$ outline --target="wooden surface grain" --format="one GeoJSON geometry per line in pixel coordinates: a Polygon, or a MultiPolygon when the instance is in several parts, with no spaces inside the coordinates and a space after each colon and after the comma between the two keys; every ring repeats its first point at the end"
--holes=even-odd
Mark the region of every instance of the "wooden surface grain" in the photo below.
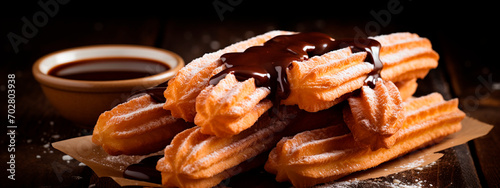
{"type": "MultiPolygon", "coordinates": [[[[414,32],[431,40],[433,47],[440,55],[439,66],[430,72],[426,78],[418,81],[419,85],[416,95],[424,95],[433,92],[440,92],[446,99],[459,98],[461,109],[472,117],[495,126],[489,134],[465,144],[441,151],[445,155],[434,164],[422,169],[415,169],[380,178],[344,185],[350,187],[390,187],[396,185],[418,185],[426,187],[498,187],[500,180],[500,131],[498,127],[500,123],[500,72],[495,67],[498,52],[490,44],[498,44],[499,39],[491,34],[490,26],[476,21],[488,19],[492,11],[474,12],[470,10],[489,8],[488,3],[453,4],[407,1],[370,2],[362,3],[351,2],[324,4],[314,1],[298,4],[287,4],[241,1],[223,14],[225,19],[220,19],[212,3],[220,0],[201,3],[183,2],[164,5],[147,1],[132,3],[88,1],[75,1],[60,6],[57,14],[49,19],[27,43],[19,45],[19,51],[15,52],[8,38],[4,37],[2,43],[1,91],[5,95],[7,74],[16,74],[16,158],[16,180],[12,181],[6,178],[8,174],[3,170],[1,184],[10,187],[119,187],[111,178],[98,178],[89,167],[75,160],[65,160],[64,154],[51,147],[50,143],[70,138],[91,134],[92,130],[78,127],[73,123],[61,117],[44,96],[39,85],[31,75],[31,66],[35,60],[48,53],[72,47],[99,44],[137,44],[162,48],[178,53],[186,62],[233,43],[271,30],[312,31],[323,32],[335,38],[353,37],[360,31],[381,34],[403,31],[414,32]],[[401,12],[391,13],[389,7],[391,2],[400,2],[401,12]]],[[[2,35],[6,36],[11,32],[22,35],[23,17],[30,18],[41,9],[37,2],[14,2],[2,10],[2,35]]],[[[273,176],[260,167],[223,181],[218,187],[291,187],[289,183],[276,183],[273,176]]],[[[3,133],[0,142],[4,148],[0,157],[4,170],[9,157],[5,151],[9,140],[3,133]]],[[[6,110],[2,110],[2,117],[6,117],[6,110]]],[[[6,98],[1,103],[6,106],[6,98]]]]}

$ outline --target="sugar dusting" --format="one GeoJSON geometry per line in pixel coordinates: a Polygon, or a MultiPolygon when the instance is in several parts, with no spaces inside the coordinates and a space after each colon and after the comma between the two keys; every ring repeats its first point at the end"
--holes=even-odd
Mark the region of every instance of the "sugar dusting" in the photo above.
{"type": "Polygon", "coordinates": [[[126,167],[132,164],[137,163],[141,160],[145,158],[150,156],[163,154],[163,151],[159,151],[148,155],[123,155],[113,156],[109,155],[99,148],[100,149],[93,149],[94,156],[90,156],[87,160],[92,162],[95,163],[101,164],[112,169],[116,169],[120,171],[124,171],[126,167]]]}
{"type": "MultiPolygon", "coordinates": [[[[315,186],[315,188],[342,188],[365,187],[378,187],[401,188],[411,188],[430,187],[434,187],[434,185],[428,182],[424,179],[420,179],[420,178],[416,176],[408,177],[407,178],[404,172],[400,172],[404,174],[399,175],[398,173],[384,177],[377,178],[365,180],[350,180],[346,181],[332,182],[321,185],[315,186]]],[[[429,164],[424,166],[419,166],[423,163],[419,160],[414,162],[400,167],[401,168],[406,168],[413,167],[412,174],[418,174],[426,168],[433,166],[437,162],[433,162],[429,164]]]]}
{"type": "Polygon", "coordinates": [[[420,158],[410,163],[405,164],[398,167],[398,168],[405,169],[412,169],[416,168],[420,166],[425,162],[423,158],[420,158]]]}
{"type": "Polygon", "coordinates": [[[376,179],[364,180],[360,181],[356,180],[352,181],[348,181],[340,182],[322,186],[320,187],[328,188],[332,187],[339,188],[363,187],[379,187],[400,188],[412,188],[429,187],[432,185],[430,184],[428,185],[424,183],[424,181],[419,180],[415,182],[404,182],[400,180],[396,179],[390,180],[388,181],[384,179],[380,179],[376,179]]]}

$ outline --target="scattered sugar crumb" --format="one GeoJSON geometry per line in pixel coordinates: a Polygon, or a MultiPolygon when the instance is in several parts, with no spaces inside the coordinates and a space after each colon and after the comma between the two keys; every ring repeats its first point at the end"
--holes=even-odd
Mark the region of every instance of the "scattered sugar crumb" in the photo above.
{"type": "Polygon", "coordinates": [[[62,160],[68,161],[73,159],[71,156],[67,155],[63,155],[62,158],[62,160]]]}
{"type": "Polygon", "coordinates": [[[55,139],[59,139],[60,137],[60,135],[57,134],[50,136],[55,139]]]}
{"type": "Polygon", "coordinates": [[[419,159],[417,160],[416,160],[410,163],[400,166],[399,168],[406,169],[411,169],[421,166],[424,162],[424,160],[423,159],[419,159]]]}
{"type": "Polygon", "coordinates": [[[55,124],[53,123],[55,122],[51,121],[49,123],[51,126],[55,124]]]}
{"type": "Polygon", "coordinates": [[[436,164],[436,161],[433,162],[425,166],[426,167],[432,166],[432,165],[436,164]]]}
{"type": "Polygon", "coordinates": [[[415,181],[404,182],[398,179],[387,180],[382,178],[375,178],[377,179],[363,180],[353,180],[349,181],[337,182],[328,183],[325,185],[317,186],[317,188],[323,188],[338,187],[342,188],[355,187],[362,187],[366,186],[379,187],[400,188],[407,188],[432,187],[432,184],[427,185],[424,183],[425,181],[418,179],[413,180],[415,181]]]}
{"type": "Polygon", "coordinates": [[[77,165],[80,166],[88,166],[84,163],[81,162],[77,165]]]}
{"type": "Polygon", "coordinates": [[[28,143],[28,144],[32,142],[32,139],[28,139],[27,138],[26,143],[28,143]]]}
{"type": "Polygon", "coordinates": [[[50,146],[50,142],[43,145],[44,148],[49,148],[50,146]]]}
{"type": "Polygon", "coordinates": [[[40,155],[36,155],[36,158],[39,159],[42,157],[40,155]]]}

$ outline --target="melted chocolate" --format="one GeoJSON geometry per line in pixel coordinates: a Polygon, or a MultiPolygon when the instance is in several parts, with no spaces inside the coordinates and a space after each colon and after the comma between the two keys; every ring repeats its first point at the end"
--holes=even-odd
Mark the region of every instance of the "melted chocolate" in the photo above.
{"type": "Polygon", "coordinates": [[[270,96],[274,96],[274,103],[279,105],[279,101],[288,97],[290,92],[289,85],[286,74],[286,69],[290,66],[293,61],[303,61],[308,59],[313,56],[321,55],[330,51],[342,48],[349,47],[355,52],[362,51],[367,51],[367,56],[366,60],[374,65],[374,69],[365,83],[372,86],[378,77],[379,73],[382,68],[382,64],[379,58],[380,43],[372,39],[358,39],[360,40],[351,39],[335,40],[327,35],[320,33],[313,32],[311,33],[302,33],[291,35],[281,35],[273,38],[266,42],[261,46],[250,47],[243,52],[231,53],[226,53],[220,57],[220,61],[225,65],[226,69],[213,76],[210,81],[210,85],[215,85],[228,74],[234,74],[239,81],[243,81],[254,77],[256,86],[261,87],[266,87],[272,91],[270,96]]]}
{"type": "Polygon", "coordinates": [[[128,57],[115,57],[111,58],[106,58],[86,59],[63,64],[56,66],[49,70],[48,74],[54,76],[67,79],[91,81],[105,81],[122,80],[140,78],[157,74],[169,70],[169,66],[156,60],[128,57]]]}
{"type": "Polygon", "coordinates": [[[148,157],[140,161],[139,163],[128,166],[123,173],[123,177],[126,178],[144,181],[160,184],[161,184],[161,172],[157,171],[156,169],[156,165],[158,160],[164,156],[162,155],[156,155],[154,156],[148,157]]]}
{"type": "Polygon", "coordinates": [[[166,102],[166,99],[163,94],[167,87],[168,83],[168,81],[165,82],[160,84],[154,87],[138,91],[135,92],[130,95],[127,100],[128,101],[134,98],[142,96],[146,94],[150,95],[155,101],[159,103],[163,103],[166,102]]]}
{"type": "Polygon", "coordinates": [[[380,59],[380,52],[381,44],[377,41],[373,39],[341,39],[333,41],[337,44],[337,49],[343,47],[349,46],[353,52],[358,52],[362,51],[367,52],[367,57],[366,55],[365,61],[370,63],[374,65],[372,72],[370,73],[365,81],[365,84],[371,87],[375,87],[375,82],[380,78],[380,72],[383,68],[383,64],[380,59]]]}

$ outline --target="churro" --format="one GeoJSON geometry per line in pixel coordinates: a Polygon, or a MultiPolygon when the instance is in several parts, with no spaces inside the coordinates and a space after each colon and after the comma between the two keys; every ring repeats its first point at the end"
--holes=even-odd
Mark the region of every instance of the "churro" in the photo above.
{"type": "Polygon", "coordinates": [[[315,113],[311,113],[300,110],[296,107],[284,107],[275,114],[271,116],[267,113],[261,116],[257,122],[250,128],[238,134],[231,137],[219,137],[212,135],[203,134],[200,127],[194,127],[179,133],[165,149],[165,157],[160,160],[157,165],[157,170],[161,171],[162,175],[162,184],[165,186],[188,187],[211,187],[216,185],[223,180],[257,165],[262,165],[265,161],[257,164],[249,165],[248,162],[252,162],[254,156],[259,158],[261,154],[268,155],[265,152],[270,150],[284,136],[292,135],[309,129],[325,127],[330,123],[341,120],[341,110],[334,108],[315,113]]]}
{"type": "MultiPolygon", "coordinates": [[[[291,105],[296,104],[303,109],[312,112],[328,108],[338,103],[341,96],[343,96],[363,86],[363,82],[374,67],[365,62],[366,52],[352,53],[349,48],[339,50],[330,52],[318,57],[313,57],[305,62],[294,62],[289,70],[287,75],[290,82],[291,96],[282,102],[285,104],[291,105]]],[[[383,35],[371,38],[380,42],[380,52],[379,57],[383,67],[380,72],[380,76],[385,80],[395,82],[403,82],[425,77],[429,70],[437,67],[439,56],[433,49],[428,39],[419,37],[418,35],[409,33],[393,33],[395,34],[383,35]]],[[[404,96],[406,96],[413,93],[412,89],[416,89],[416,85],[409,85],[404,96]]]]}
{"type": "Polygon", "coordinates": [[[164,93],[166,100],[164,105],[164,109],[169,110],[174,117],[181,118],[189,122],[193,122],[196,114],[196,98],[203,89],[209,85],[209,80],[216,72],[213,71],[222,70],[217,68],[222,65],[219,59],[221,55],[231,52],[240,52],[252,46],[260,45],[273,37],[280,35],[292,34],[292,32],[280,31],[272,31],[265,34],[254,37],[247,40],[236,43],[216,52],[208,53],[203,56],[192,61],[183,68],[168,82],[168,86],[164,93]]]}
{"type": "Polygon", "coordinates": [[[404,118],[403,103],[397,87],[390,81],[379,80],[373,89],[368,86],[362,86],[359,96],[351,96],[348,100],[349,104],[344,109],[344,120],[351,131],[355,140],[360,143],[369,146],[372,150],[376,150],[382,147],[389,148],[394,144],[396,138],[392,136],[401,128],[404,118]]]}
{"type": "Polygon", "coordinates": [[[445,101],[439,93],[433,93],[426,96],[410,99],[404,102],[405,119],[402,128],[394,134],[396,141],[392,147],[372,150],[368,146],[358,143],[344,123],[336,124],[329,127],[301,133],[296,135],[292,138],[283,138],[271,152],[264,168],[269,172],[276,174],[276,181],[291,181],[295,187],[308,187],[317,184],[332,181],[354,172],[374,167],[380,164],[417,149],[439,141],[445,137],[461,129],[461,121],[466,115],[458,109],[458,99],[445,101]]]}
{"type": "Polygon", "coordinates": [[[228,137],[237,134],[253,125],[262,114],[272,107],[271,101],[265,98],[270,92],[270,90],[262,87],[256,88],[253,78],[247,80],[242,82],[237,81],[233,74],[229,74],[215,86],[209,86],[202,91],[197,98],[196,107],[197,113],[195,117],[195,124],[201,127],[201,133],[214,135],[222,137],[228,137]]]}
{"type": "Polygon", "coordinates": [[[194,125],[195,124],[184,122],[183,120],[172,117],[169,112],[162,108],[163,103],[159,103],[154,100],[148,95],[145,95],[121,104],[108,111],[101,114],[93,131],[92,140],[95,144],[100,145],[109,155],[118,155],[122,154],[129,155],[141,155],[159,151],[169,144],[172,138],[178,133],[194,125]]]}

